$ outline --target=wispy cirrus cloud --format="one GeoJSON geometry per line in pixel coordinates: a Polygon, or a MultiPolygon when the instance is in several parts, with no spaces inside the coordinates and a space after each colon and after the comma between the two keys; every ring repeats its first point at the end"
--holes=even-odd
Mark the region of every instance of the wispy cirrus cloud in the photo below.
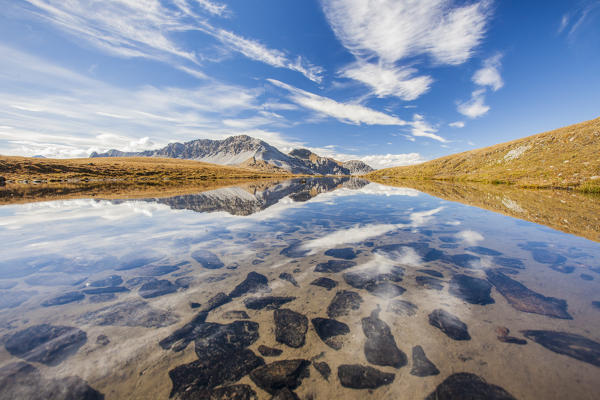
{"type": "Polygon", "coordinates": [[[207,16],[225,16],[229,12],[226,5],[207,0],[105,0],[101,2],[90,0],[23,0],[29,4],[28,11],[59,28],[109,54],[125,58],[142,57],[167,63],[195,77],[204,79],[205,75],[199,69],[206,57],[197,50],[177,37],[181,32],[200,31],[218,40],[226,50],[233,51],[253,60],[278,68],[286,68],[300,73],[316,82],[320,82],[323,69],[310,63],[301,57],[292,57],[282,50],[272,49],[256,40],[243,37],[234,33],[214,26],[208,22],[207,16]]]}
{"type": "Polygon", "coordinates": [[[376,96],[395,96],[405,100],[412,100],[427,92],[433,80],[429,75],[417,76],[418,70],[398,64],[419,57],[427,57],[435,64],[458,65],[468,60],[485,35],[487,22],[491,14],[488,0],[478,1],[463,5],[457,5],[451,0],[430,0],[422,1],[400,0],[375,0],[369,1],[347,0],[323,0],[322,5],[327,19],[338,39],[358,59],[358,66],[351,66],[341,71],[342,76],[357,80],[370,87],[376,96]],[[380,77],[373,77],[367,73],[378,68],[380,77]]]}

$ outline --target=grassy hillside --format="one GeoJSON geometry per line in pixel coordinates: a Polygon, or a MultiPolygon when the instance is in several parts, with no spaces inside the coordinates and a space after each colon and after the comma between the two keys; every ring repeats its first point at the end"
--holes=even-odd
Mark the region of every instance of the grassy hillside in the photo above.
{"type": "Polygon", "coordinates": [[[417,165],[384,169],[366,175],[370,179],[383,183],[399,182],[405,179],[420,180],[448,180],[514,184],[521,187],[542,188],[571,188],[586,192],[600,192],[600,118],[547,132],[484,148],[447,156],[417,165]]]}
{"type": "Polygon", "coordinates": [[[4,177],[8,183],[17,182],[50,182],[93,181],[155,182],[168,180],[182,182],[186,181],[228,179],[262,178],[290,176],[290,174],[277,171],[260,171],[244,168],[211,164],[196,161],[162,158],[137,157],[80,159],[47,159],[20,157],[10,157],[0,156],[0,177],[4,177]]]}

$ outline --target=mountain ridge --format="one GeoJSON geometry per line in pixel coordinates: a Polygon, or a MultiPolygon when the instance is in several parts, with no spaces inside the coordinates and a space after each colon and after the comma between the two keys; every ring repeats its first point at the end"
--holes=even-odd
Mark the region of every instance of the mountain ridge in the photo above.
{"type": "Polygon", "coordinates": [[[277,170],[298,174],[321,175],[356,175],[363,174],[373,171],[371,167],[359,160],[354,160],[342,162],[329,158],[319,156],[306,149],[296,149],[286,154],[264,141],[245,135],[236,135],[222,140],[198,139],[182,143],[177,142],[171,143],[160,149],[137,152],[124,152],[112,149],[104,153],[93,152],[89,158],[108,157],[159,157],[194,160],[216,164],[241,166],[263,170],[277,170]]]}

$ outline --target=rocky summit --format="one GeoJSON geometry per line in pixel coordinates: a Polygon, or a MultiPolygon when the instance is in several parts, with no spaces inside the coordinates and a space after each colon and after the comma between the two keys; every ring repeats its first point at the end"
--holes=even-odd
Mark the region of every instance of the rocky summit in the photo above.
{"type": "Polygon", "coordinates": [[[245,135],[238,135],[222,140],[198,139],[183,143],[171,143],[160,149],[137,152],[125,152],[113,149],[103,153],[93,152],[89,157],[161,157],[193,160],[224,165],[240,165],[262,169],[269,168],[285,171],[292,173],[315,175],[359,175],[374,171],[371,167],[359,160],[354,160],[342,162],[329,158],[319,156],[306,149],[298,149],[286,154],[262,140],[245,135]]]}

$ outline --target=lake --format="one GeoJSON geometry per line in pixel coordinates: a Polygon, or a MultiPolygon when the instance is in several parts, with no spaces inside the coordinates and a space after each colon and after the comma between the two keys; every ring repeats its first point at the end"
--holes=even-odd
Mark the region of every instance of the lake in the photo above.
{"type": "Polygon", "coordinates": [[[257,181],[200,192],[178,191],[104,196],[100,194],[35,199],[31,196],[4,195],[0,211],[0,399],[28,398],[139,399],[157,398],[202,399],[333,399],[451,399],[474,398],[505,399],[597,399],[600,383],[600,198],[564,192],[529,191],[490,186],[415,183],[409,187],[386,186],[355,178],[313,178],[284,181],[257,181]]]}

